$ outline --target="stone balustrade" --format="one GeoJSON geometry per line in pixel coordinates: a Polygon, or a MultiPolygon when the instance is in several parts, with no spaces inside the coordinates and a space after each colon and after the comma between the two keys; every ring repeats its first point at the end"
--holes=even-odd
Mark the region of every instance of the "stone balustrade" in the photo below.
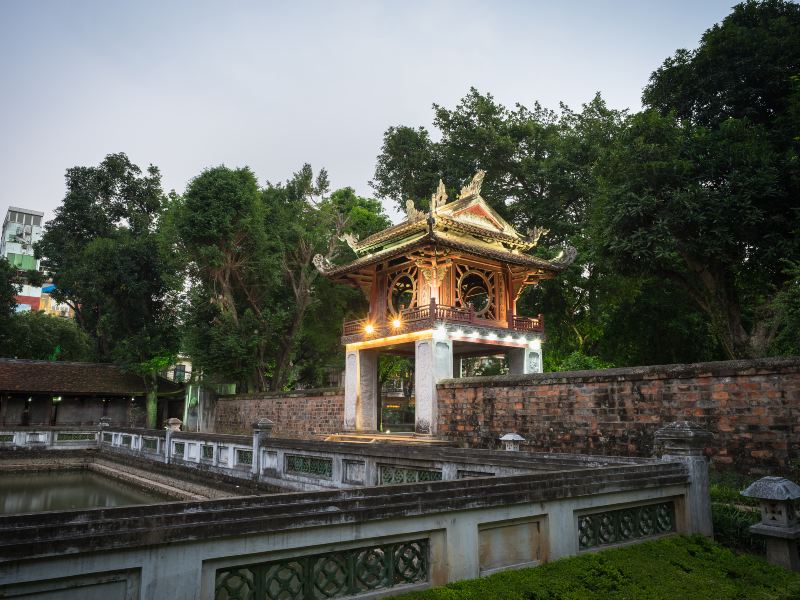
{"type": "Polygon", "coordinates": [[[40,427],[8,427],[0,428],[0,448],[59,449],[78,449],[96,447],[98,442],[98,429],[91,427],[40,427]]]}
{"type": "Polygon", "coordinates": [[[269,427],[260,422],[252,437],[103,427],[95,444],[98,454],[111,458],[131,456],[161,464],[158,469],[192,469],[212,471],[300,490],[292,493],[126,507],[0,516],[0,595],[80,594],[82,598],[165,598],[186,599],[370,597],[429,587],[511,568],[531,566],[577,553],[679,533],[696,533],[697,497],[691,490],[704,489],[706,473],[694,453],[695,443],[682,455],[687,430],[699,439],[697,430],[683,426],[666,433],[671,457],[662,460],[462,449],[449,447],[284,440],[267,437],[269,427]]]}

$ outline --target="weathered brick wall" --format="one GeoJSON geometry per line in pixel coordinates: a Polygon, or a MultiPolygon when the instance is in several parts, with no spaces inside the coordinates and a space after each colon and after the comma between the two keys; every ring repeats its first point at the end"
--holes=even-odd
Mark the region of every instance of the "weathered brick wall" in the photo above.
{"type": "Polygon", "coordinates": [[[275,423],[273,435],[284,438],[311,438],[331,434],[342,430],[344,419],[344,390],[318,389],[275,393],[266,393],[249,395],[221,396],[217,398],[214,430],[219,433],[248,434],[252,432],[251,424],[266,416],[275,423]]]}
{"type": "Polygon", "coordinates": [[[517,376],[447,380],[438,386],[439,433],[475,447],[497,446],[497,438],[506,432],[517,432],[526,438],[529,449],[539,451],[597,453],[613,455],[653,456],[653,432],[665,423],[677,420],[691,420],[702,424],[715,434],[714,443],[706,450],[714,464],[755,472],[786,470],[791,460],[797,460],[800,441],[800,358],[785,358],[644,367],[517,376]]]}

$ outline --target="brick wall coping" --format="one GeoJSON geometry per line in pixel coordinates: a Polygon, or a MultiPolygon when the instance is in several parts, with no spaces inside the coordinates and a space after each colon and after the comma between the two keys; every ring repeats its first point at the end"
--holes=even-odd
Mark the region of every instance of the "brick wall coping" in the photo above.
{"type": "Polygon", "coordinates": [[[218,400],[223,401],[229,401],[255,399],[286,398],[300,398],[320,396],[335,396],[344,394],[344,390],[340,388],[311,388],[306,389],[277,392],[268,391],[256,393],[250,393],[230,395],[222,395],[218,396],[218,400]]]}
{"type": "Polygon", "coordinates": [[[0,516],[0,563],[37,557],[54,556],[200,540],[313,527],[373,521],[481,508],[563,500],[568,498],[647,488],[686,485],[689,475],[683,463],[653,461],[646,464],[624,465],[567,472],[466,479],[330,491],[293,493],[196,502],[175,502],[135,507],[127,507],[0,516]]]}
{"type": "Polygon", "coordinates": [[[684,364],[658,365],[562,372],[554,372],[520,375],[509,375],[445,379],[439,382],[438,388],[487,387],[503,387],[546,384],[669,379],[704,377],[730,377],[734,376],[787,373],[800,373],[800,357],[779,357],[684,364]]]}

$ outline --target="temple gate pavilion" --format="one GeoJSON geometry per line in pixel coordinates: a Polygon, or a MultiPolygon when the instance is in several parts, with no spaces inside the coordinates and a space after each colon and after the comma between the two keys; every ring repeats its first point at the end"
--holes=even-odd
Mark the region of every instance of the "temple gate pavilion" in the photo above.
{"type": "Polygon", "coordinates": [[[437,424],[437,381],[460,376],[461,358],[506,354],[511,375],[542,372],[543,317],[517,316],[516,303],[525,287],[555,276],[573,262],[576,252],[570,247],[553,261],[526,254],[545,231],[537,228],[524,237],[485,202],[479,193],[485,173],[481,170],[451,203],[441,180],[427,213],[417,210],[411,200],[406,201],[406,220],[359,241],[350,235],[343,238],[359,257],[348,264],[333,266],[318,255],[313,263],[329,279],[361,289],[371,303],[366,318],[344,323],[342,341],[346,349],[344,430],[349,431],[376,431],[378,420],[378,358],[380,353],[414,356],[415,426],[416,433],[435,433],[437,424]]]}

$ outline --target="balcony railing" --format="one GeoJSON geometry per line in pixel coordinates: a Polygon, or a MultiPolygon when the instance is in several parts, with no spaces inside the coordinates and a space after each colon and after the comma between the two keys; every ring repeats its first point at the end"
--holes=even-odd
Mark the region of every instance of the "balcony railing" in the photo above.
{"type": "Polygon", "coordinates": [[[479,317],[472,310],[438,304],[433,300],[430,304],[402,310],[399,316],[400,326],[395,327],[385,322],[372,322],[368,319],[361,319],[344,322],[343,327],[343,337],[364,335],[378,337],[425,329],[432,326],[436,323],[470,324],[524,332],[543,332],[543,319],[541,314],[536,317],[513,316],[510,323],[483,319],[479,317]]]}
{"type": "Polygon", "coordinates": [[[521,317],[517,316],[513,317],[513,329],[517,331],[543,331],[543,318],[541,314],[536,317],[521,317]]]}

